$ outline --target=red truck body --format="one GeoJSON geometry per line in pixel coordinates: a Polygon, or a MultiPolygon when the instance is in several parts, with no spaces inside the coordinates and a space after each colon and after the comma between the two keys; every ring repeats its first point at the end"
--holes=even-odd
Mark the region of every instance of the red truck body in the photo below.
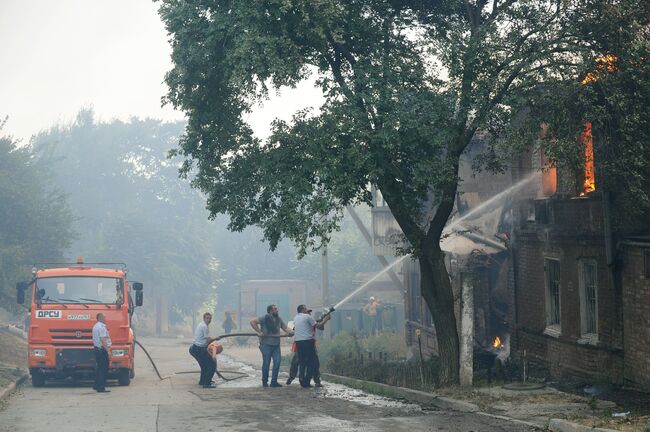
{"type": "Polygon", "coordinates": [[[31,291],[30,318],[28,333],[28,364],[34,386],[42,386],[47,379],[83,378],[90,379],[95,375],[95,364],[92,331],[98,313],[103,313],[112,343],[109,355],[109,378],[117,378],[121,385],[128,385],[134,376],[134,333],[131,323],[134,306],[142,304],[142,283],[129,284],[126,279],[126,268],[96,268],[82,263],[65,267],[35,269],[31,282],[17,284],[19,304],[21,301],[21,291],[31,291]],[[135,303],[132,294],[136,297],[135,303]]]}

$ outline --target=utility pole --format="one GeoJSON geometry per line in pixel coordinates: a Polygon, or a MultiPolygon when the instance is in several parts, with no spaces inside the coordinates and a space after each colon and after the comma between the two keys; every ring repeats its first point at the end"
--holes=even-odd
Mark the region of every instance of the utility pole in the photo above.
{"type": "MultiPolygon", "coordinates": [[[[328,259],[327,246],[324,246],[322,251],[321,258],[321,272],[322,302],[324,308],[329,307],[329,283],[328,259]]],[[[326,326],[323,334],[327,337],[332,334],[329,330],[330,326],[326,326]]]]}

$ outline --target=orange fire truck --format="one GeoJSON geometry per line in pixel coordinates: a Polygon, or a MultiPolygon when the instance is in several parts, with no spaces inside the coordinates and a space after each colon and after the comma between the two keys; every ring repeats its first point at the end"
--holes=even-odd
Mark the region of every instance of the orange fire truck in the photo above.
{"type": "Polygon", "coordinates": [[[70,377],[81,379],[94,377],[95,362],[91,329],[96,322],[96,314],[104,313],[112,344],[109,354],[109,378],[116,378],[120,385],[128,385],[134,376],[134,333],[131,320],[135,307],[143,304],[143,283],[127,281],[126,266],[122,263],[84,263],[82,258],[75,263],[36,264],[32,272],[32,281],[16,283],[18,304],[25,304],[25,293],[31,293],[30,320],[28,331],[28,363],[33,386],[42,387],[47,379],[64,379],[70,377]]]}

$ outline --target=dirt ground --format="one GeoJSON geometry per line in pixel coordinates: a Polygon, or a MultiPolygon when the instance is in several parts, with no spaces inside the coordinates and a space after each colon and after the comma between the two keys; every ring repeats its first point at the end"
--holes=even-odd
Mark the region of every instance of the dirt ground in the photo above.
{"type": "MultiPolygon", "coordinates": [[[[500,386],[480,387],[471,389],[449,388],[439,390],[441,394],[477,404],[485,412],[532,422],[543,428],[551,418],[565,419],[591,427],[598,427],[624,431],[643,431],[650,430],[649,423],[650,417],[644,412],[649,407],[643,404],[643,397],[637,411],[632,410],[630,405],[622,406],[613,401],[602,398],[594,398],[573,393],[565,392],[549,386],[542,389],[529,391],[519,391],[507,390],[500,386]],[[628,413],[622,417],[613,417],[617,413],[628,413]]],[[[628,398],[632,397],[631,392],[620,392],[627,394],[628,398]]]]}

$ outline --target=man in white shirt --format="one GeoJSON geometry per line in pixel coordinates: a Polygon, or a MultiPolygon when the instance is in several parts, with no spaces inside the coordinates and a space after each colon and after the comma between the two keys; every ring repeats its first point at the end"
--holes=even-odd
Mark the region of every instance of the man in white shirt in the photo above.
{"type": "Polygon", "coordinates": [[[212,379],[216,370],[216,363],[214,362],[207,349],[209,344],[217,339],[209,337],[209,325],[213,316],[209,312],[203,313],[203,321],[197,325],[195,332],[195,337],[193,345],[190,347],[189,352],[197,361],[201,369],[199,384],[205,388],[216,388],[213,384],[212,379]]]}
{"type": "Polygon", "coordinates": [[[105,388],[109,364],[109,357],[108,353],[112,344],[108,330],[105,324],[105,317],[101,312],[96,315],[97,322],[92,329],[93,344],[96,362],[96,373],[94,386],[93,388],[98,392],[109,392],[111,391],[105,388]]]}
{"type": "Polygon", "coordinates": [[[319,365],[315,343],[316,329],[323,330],[325,323],[331,319],[331,314],[320,320],[316,321],[310,314],[313,311],[303,304],[297,307],[298,313],[294,319],[295,341],[296,341],[297,353],[299,357],[299,380],[302,387],[305,388],[312,387],[311,380],[314,376],[319,376],[319,365]]]}

